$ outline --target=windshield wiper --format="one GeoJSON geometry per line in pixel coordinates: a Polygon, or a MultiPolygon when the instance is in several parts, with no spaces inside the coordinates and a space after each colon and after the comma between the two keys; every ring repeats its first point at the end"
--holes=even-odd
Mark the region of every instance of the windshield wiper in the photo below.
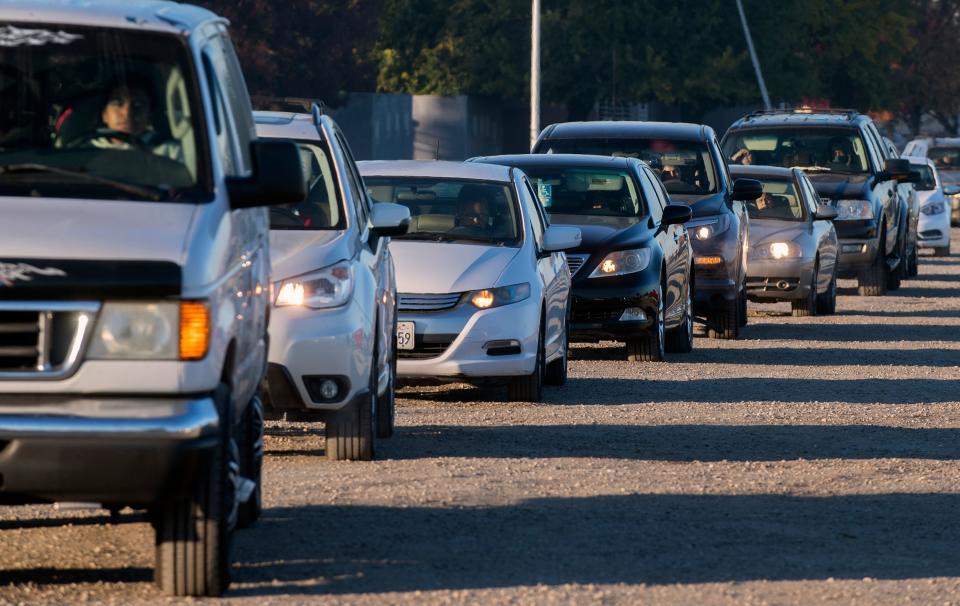
{"type": "Polygon", "coordinates": [[[494,245],[502,245],[502,240],[495,240],[486,237],[455,234],[440,232],[418,231],[409,233],[403,236],[402,239],[431,241],[438,242],[454,242],[459,241],[476,242],[494,245]]]}
{"type": "Polygon", "coordinates": [[[152,201],[160,201],[165,197],[154,190],[120,181],[94,175],[88,173],[60,168],[38,163],[22,163],[16,164],[0,165],[0,175],[37,172],[53,174],[78,179],[110,187],[117,190],[152,201]]]}

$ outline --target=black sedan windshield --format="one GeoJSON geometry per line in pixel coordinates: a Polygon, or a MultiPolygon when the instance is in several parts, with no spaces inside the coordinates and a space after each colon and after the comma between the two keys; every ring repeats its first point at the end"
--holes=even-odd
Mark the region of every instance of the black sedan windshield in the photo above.
{"type": "Polygon", "coordinates": [[[571,168],[523,168],[536,190],[542,204],[549,213],[558,214],[637,218],[643,215],[644,209],[638,189],[632,177],[625,171],[571,168]]]}

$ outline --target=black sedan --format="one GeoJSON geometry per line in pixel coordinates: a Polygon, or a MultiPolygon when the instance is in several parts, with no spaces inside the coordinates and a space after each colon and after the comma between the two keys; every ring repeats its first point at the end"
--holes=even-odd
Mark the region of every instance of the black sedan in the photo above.
{"type": "Polygon", "coordinates": [[[694,216],[686,226],[690,232],[694,256],[694,312],[709,326],[708,335],[713,338],[734,339],[738,337],[740,327],[746,324],[746,245],[750,225],[743,201],[756,199],[762,192],[760,183],[745,178],[734,183],[722,158],[716,136],[710,127],[691,123],[625,122],[583,122],[554,124],[544,130],[534,147],[534,154],[593,154],[640,158],[657,172],[672,200],[689,206],[694,216]]]}
{"type": "Polygon", "coordinates": [[[528,175],[531,186],[549,215],[551,223],[573,225],[581,229],[583,245],[566,253],[573,280],[573,298],[570,329],[571,339],[579,341],[618,340],[626,343],[627,359],[631,361],[660,361],[666,352],[691,352],[693,339],[692,287],[691,281],[692,255],[688,234],[683,224],[692,216],[688,206],[671,204],[669,196],[654,172],[644,163],[635,159],[576,155],[515,155],[477,158],[473,161],[518,167],[528,175]]]}

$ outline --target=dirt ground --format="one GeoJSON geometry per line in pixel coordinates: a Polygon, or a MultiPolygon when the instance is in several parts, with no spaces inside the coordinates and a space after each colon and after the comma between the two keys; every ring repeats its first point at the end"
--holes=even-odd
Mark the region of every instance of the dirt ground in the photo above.
{"type": "MultiPolygon", "coordinates": [[[[785,305],[753,306],[743,340],[728,343],[697,338],[694,352],[657,364],[629,364],[613,344],[576,347],[568,386],[548,389],[544,404],[503,403],[505,391],[464,387],[405,389],[399,402],[397,436],[379,444],[380,460],[369,463],[329,463],[323,459],[323,431],[305,424],[272,423],[268,431],[264,517],[255,527],[237,534],[233,588],[224,602],[234,604],[844,604],[960,604],[960,390],[960,256],[922,259],[920,276],[889,297],[861,298],[844,282],[836,317],[791,318],[785,305]]],[[[152,587],[152,533],[140,515],[130,512],[113,521],[101,510],[66,511],[45,507],[0,508],[0,603],[172,603],[152,587]]]]}

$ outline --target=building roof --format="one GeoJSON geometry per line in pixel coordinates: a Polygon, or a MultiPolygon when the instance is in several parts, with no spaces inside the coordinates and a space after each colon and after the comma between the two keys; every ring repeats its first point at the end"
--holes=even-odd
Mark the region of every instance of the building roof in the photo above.
{"type": "Polygon", "coordinates": [[[357,163],[362,176],[367,177],[381,176],[386,177],[417,177],[459,179],[491,181],[507,183],[512,180],[510,167],[472,162],[465,163],[446,161],[412,160],[400,160],[398,161],[362,161],[357,163]]]}
{"type": "Polygon", "coordinates": [[[491,163],[506,166],[513,166],[521,168],[534,167],[574,167],[593,168],[626,169],[630,166],[630,158],[594,155],[564,154],[517,154],[515,155],[507,155],[489,156],[473,158],[471,162],[491,163]]]}
{"type": "Polygon", "coordinates": [[[0,23],[43,23],[85,26],[102,26],[118,28],[179,32],[192,30],[206,22],[219,19],[217,15],[206,9],[191,5],[159,0],[5,0],[0,6],[0,23]]]}
{"type": "Polygon", "coordinates": [[[706,140],[714,136],[711,128],[705,125],[686,123],[661,122],[623,121],[593,121],[591,122],[574,122],[560,123],[549,126],[544,133],[544,140],[591,138],[623,139],[640,138],[659,138],[696,141],[706,140]]]}

